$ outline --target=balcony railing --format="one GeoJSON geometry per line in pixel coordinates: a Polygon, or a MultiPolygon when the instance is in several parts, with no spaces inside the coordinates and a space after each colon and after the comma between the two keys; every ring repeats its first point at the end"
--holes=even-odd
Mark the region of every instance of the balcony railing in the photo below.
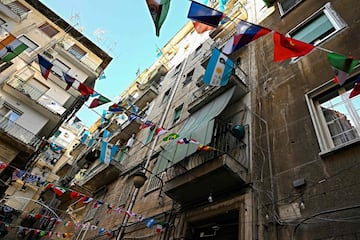
{"type": "Polygon", "coordinates": [[[22,93],[30,98],[50,111],[56,114],[61,115],[66,111],[66,108],[65,108],[55,100],[48,95],[45,94],[46,91],[41,90],[27,83],[19,77],[15,76],[14,78],[9,80],[7,83],[8,85],[22,93]]]}
{"type": "Polygon", "coordinates": [[[225,154],[239,163],[247,170],[249,166],[249,154],[248,152],[249,150],[246,144],[232,135],[227,125],[221,123],[217,121],[215,124],[214,131],[211,143],[207,144],[216,150],[196,152],[187,157],[178,163],[174,165],[167,170],[167,180],[170,180],[179,176],[184,173],[202,165],[225,154]]]}
{"type": "Polygon", "coordinates": [[[13,121],[6,117],[2,115],[0,115],[0,131],[4,132],[9,135],[17,139],[23,143],[35,148],[37,147],[41,140],[40,138],[33,133],[21,126],[17,124],[13,121]]]}
{"type": "Polygon", "coordinates": [[[4,12],[4,14],[18,22],[20,22],[27,18],[28,14],[30,10],[28,9],[20,3],[16,1],[8,3],[7,4],[8,1],[1,0],[0,5],[0,12],[4,12]]]}
{"type": "Polygon", "coordinates": [[[94,61],[86,55],[85,56],[81,56],[77,54],[73,51],[71,51],[71,47],[65,40],[60,42],[55,45],[56,46],[60,47],[62,49],[70,55],[73,56],[74,59],[76,59],[84,65],[93,71],[94,71],[99,74],[103,73],[103,69],[94,61]]]}

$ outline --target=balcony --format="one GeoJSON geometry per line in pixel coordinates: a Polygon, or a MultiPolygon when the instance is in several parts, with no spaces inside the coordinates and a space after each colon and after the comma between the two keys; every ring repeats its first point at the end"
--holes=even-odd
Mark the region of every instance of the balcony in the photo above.
{"type": "Polygon", "coordinates": [[[5,4],[6,1],[2,0],[0,3],[0,12],[4,13],[7,16],[18,23],[22,22],[25,18],[26,19],[30,10],[30,9],[27,8],[19,2],[18,1],[14,1],[7,4],[5,4]]]}
{"type": "Polygon", "coordinates": [[[9,143],[20,148],[32,148],[34,152],[41,140],[38,136],[19,125],[14,122],[7,117],[0,115],[0,137],[5,140],[9,143]]]}
{"type": "Polygon", "coordinates": [[[53,46],[55,47],[53,47],[55,51],[66,59],[68,60],[84,71],[90,76],[97,77],[103,72],[103,70],[99,65],[101,64],[98,64],[87,55],[89,54],[81,55],[77,54],[73,51],[70,50],[71,46],[65,40],[63,41],[58,43],[53,46]]]}
{"type": "Polygon", "coordinates": [[[204,201],[206,201],[211,192],[213,199],[218,199],[222,197],[227,197],[228,193],[242,192],[249,180],[248,172],[249,164],[249,148],[244,142],[234,137],[230,132],[225,124],[220,124],[218,121],[215,125],[212,140],[208,145],[215,148],[217,150],[196,152],[170,167],[167,171],[167,180],[164,187],[164,192],[171,198],[184,206],[204,201]]]}
{"type": "Polygon", "coordinates": [[[109,184],[118,178],[120,173],[123,171],[123,167],[119,162],[115,161],[111,161],[110,164],[103,164],[98,162],[95,166],[85,172],[82,177],[78,180],[77,185],[84,188],[88,189],[93,192],[106,185],[109,184]]]}
{"type": "Polygon", "coordinates": [[[242,97],[247,94],[249,90],[247,82],[247,76],[242,70],[238,68],[234,72],[230,78],[229,83],[225,86],[221,87],[215,86],[209,86],[202,83],[202,77],[198,80],[197,85],[200,87],[192,93],[192,98],[187,110],[192,113],[198,110],[229,89],[234,86],[236,86],[235,93],[235,98],[238,99],[242,97]]]}
{"type": "Polygon", "coordinates": [[[59,120],[61,116],[67,110],[62,105],[48,95],[47,96],[46,91],[41,90],[29,84],[18,76],[14,76],[13,78],[8,81],[4,85],[4,90],[13,96],[19,99],[28,105],[44,115],[54,120],[59,120]]]}

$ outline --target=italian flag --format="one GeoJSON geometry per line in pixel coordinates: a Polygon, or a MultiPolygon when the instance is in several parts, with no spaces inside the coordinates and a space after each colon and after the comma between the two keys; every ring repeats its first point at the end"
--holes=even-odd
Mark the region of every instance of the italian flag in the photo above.
{"type": "Polygon", "coordinates": [[[62,187],[54,187],[53,190],[54,191],[56,195],[61,196],[66,192],[66,189],[62,187]]]}
{"type": "Polygon", "coordinates": [[[14,36],[10,34],[10,35],[0,42],[0,56],[1,60],[5,62],[9,62],[14,58],[20,54],[29,47],[14,36]]]}
{"type": "Polygon", "coordinates": [[[328,60],[334,70],[335,73],[334,82],[338,83],[341,85],[343,85],[349,76],[349,75],[353,70],[355,66],[359,63],[359,61],[354,59],[351,57],[344,56],[336,53],[328,53],[328,60]]]}

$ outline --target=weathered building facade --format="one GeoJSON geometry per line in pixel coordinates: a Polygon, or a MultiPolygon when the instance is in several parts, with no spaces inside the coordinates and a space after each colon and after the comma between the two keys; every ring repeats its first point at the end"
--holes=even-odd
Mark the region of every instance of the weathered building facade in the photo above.
{"type": "Polygon", "coordinates": [[[92,147],[79,146],[78,164],[85,166],[82,177],[73,180],[71,188],[95,199],[84,212],[84,204],[71,204],[73,215],[83,226],[76,233],[76,239],[155,239],[358,239],[359,194],[357,174],[359,170],[358,156],[359,124],[359,97],[348,98],[359,70],[355,69],[343,86],[333,82],[334,72],[327,59],[327,53],[331,51],[359,58],[358,9],[354,0],[314,1],[284,1],[267,1],[268,7],[261,1],[228,1],[225,12],[232,20],[207,33],[201,34],[196,33],[191,22],[184,26],[162,49],[163,54],[149,69],[139,76],[121,97],[123,106],[129,106],[123,114],[114,115],[102,127],[112,132],[109,142],[118,145],[120,150],[110,164],[99,163],[99,144],[92,147]],[[272,32],[229,55],[236,65],[228,84],[222,88],[204,85],[202,79],[213,48],[221,48],[234,33],[234,29],[240,18],[317,46],[314,50],[305,56],[278,62],[273,61],[274,46],[272,32]],[[197,144],[178,144],[177,140],[163,141],[166,135],[156,136],[156,129],[161,127],[168,130],[167,134],[176,133],[182,138],[192,138],[211,149],[200,151],[197,144]],[[133,106],[138,107],[141,120],[129,121],[133,106]],[[148,177],[141,188],[134,188],[134,179],[140,180],[142,175],[148,177]],[[156,126],[139,127],[147,120],[151,121],[156,126]],[[103,201],[102,207],[93,208],[95,201],[103,201]],[[151,228],[147,220],[152,220],[156,223],[151,228]],[[99,227],[107,230],[98,234],[99,227]]]}

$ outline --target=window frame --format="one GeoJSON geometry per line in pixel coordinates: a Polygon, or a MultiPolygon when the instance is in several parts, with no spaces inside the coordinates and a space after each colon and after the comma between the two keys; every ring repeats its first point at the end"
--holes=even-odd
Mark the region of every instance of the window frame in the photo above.
{"type": "Polygon", "coordinates": [[[31,54],[37,50],[40,46],[39,44],[38,44],[30,38],[27,36],[23,34],[24,35],[22,35],[16,38],[28,46],[28,47],[24,52],[28,53],[26,54],[31,54]],[[36,46],[35,48],[31,48],[27,43],[22,40],[22,38],[24,38],[29,42],[36,46]]]}
{"type": "Polygon", "coordinates": [[[192,71],[187,72],[185,79],[183,82],[183,87],[184,87],[190,83],[191,82],[194,75],[195,69],[190,70],[192,71]]]}
{"type": "MultiPolygon", "coordinates": [[[[287,36],[292,37],[293,37],[293,33],[307,26],[310,26],[307,24],[317,17],[323,14],[326,16],[335,29],[336,30],[321,39],[314,42],[315,43],[309,43],[315,46],[316,46],[320,45],[335,35],[343,29],[347,27],[347,25],[344,20],[342,20],[332,7],[330,3],[328,2],[322,7],[311,15],[296,26],[289,31],[288,30],[287,36]]],[[[299,39],[297,39],[301,41],[303,40],[299,39]]]]}
{"type": "Polygon", "coordinates": [[[40,26],[38,28],[40,31],[50,38],[52,38],[58,34],[60,32],[57,29],[47,22],[44,23],[40,26]],[[50,29],[48,31],[44,30],[46,29],[50,29]]]}
{"type": "Polygon", "coordinates": [[[281,0],[280,2],[280,0],[277,2],[280,15],[282,17],[284,16],[290,12],[301,3],[305,0],[295,0],[295,3],[289,8],[285,11],[283,7],[281,2],[284,2],[288,0],[281,0]]]}
{"type": "Polygon", "coordinates": [[[169,88],[166,92],[165,90],[161,103],[162,104],[164,104],[168,102],[171,94],[171,90],[173,89],[169,88]]]}
{"type": "MultiPolygon", "coordinates": [[[[333,140],[325,118],[321,110],[319,101],[317,100],[321,97],[326,96],[326,94],[337,92],[337,96],[345,95],[348,90],[344,89],[346,85],[354,85],[354,79],[350,80],[352,78],[348,78],[348,81],[342,86],[334,83],[333,80],[330,80],[316,88],[310,91],[305,94],[306,103],[309,110],[312,123],[320,149],[319,155],[322,156],[337,150],[348,146],[352,144],[360,141],[360,131],[357,132],[359,136],[356,138],[337,145],[336,146],[333,140]]],[[[360,117],[360,114],[357,116],[360,117]]]]}
{"type": "Polygon", "coordinates": [[[183,111],[184,105],[183,103],[179,105],[174,109],[173,116],[173,120],[172,124],[174,124],[178,122],[181,118],[182,113],[183,111]],[[175,118],[177,114],[177,111],[180,111],[178,118],[175,118]]]}

